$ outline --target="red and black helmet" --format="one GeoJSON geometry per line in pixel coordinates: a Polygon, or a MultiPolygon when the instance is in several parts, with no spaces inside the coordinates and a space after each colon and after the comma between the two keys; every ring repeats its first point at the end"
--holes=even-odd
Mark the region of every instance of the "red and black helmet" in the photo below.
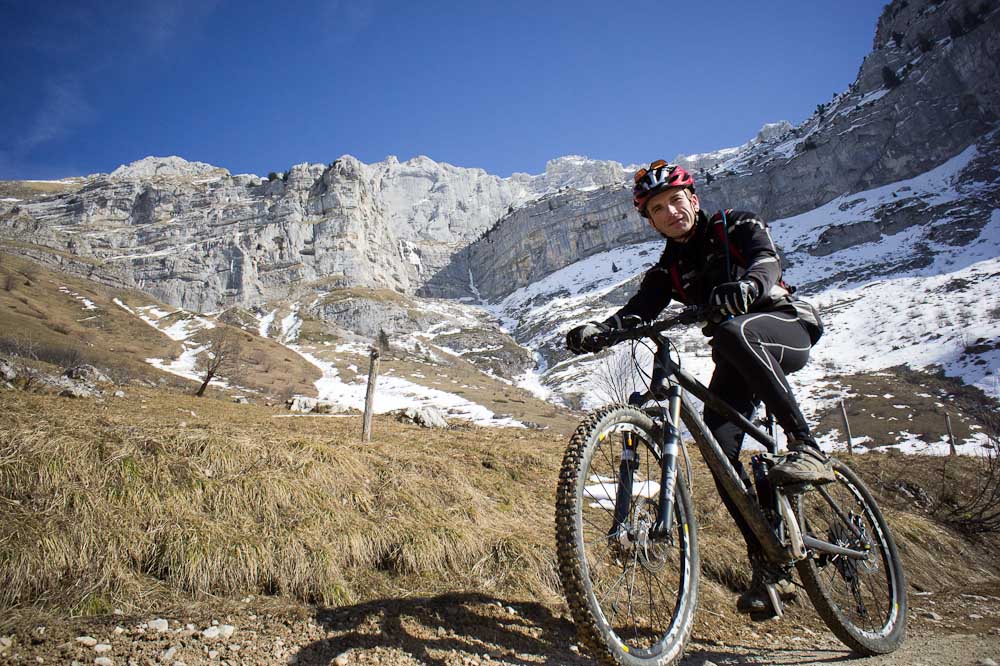
{"type": "Polygon", "coordinates": [[[643,217],[647,217],[645,210],[648,200],[666,189],[676,187],[689,188],[692,192],[696,191],[693,177],[682,166],[669,164],[664,160],[658,160],[651,163],[649,167],[639,169],[634,175],[633,200],[636,209],[643,217]]]}

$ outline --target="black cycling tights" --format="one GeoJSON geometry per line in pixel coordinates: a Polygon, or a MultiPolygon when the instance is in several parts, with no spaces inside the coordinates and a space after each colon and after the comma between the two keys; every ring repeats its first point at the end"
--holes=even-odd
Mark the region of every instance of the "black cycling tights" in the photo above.
{"type": "MultiPolygon", "coordinates": [[[[718,327],[711,341],[716,368],[709,385],[710,390],[749,419],[762,399],[789,438],[811,440],[809,429],[789,386],[785,375],[804,367],[812,344],[807,330],[795,314],[778,311],[743,315],[729,320],[718,327]]],[[[706,407],[704,415],[705,421],[746,485],[750,487],[749,478],[738,458],[745,434],[737,427],[706,407]]],[[[759,543],[737,509],[716,480],[724,502],[744,537],[750,552],[761,552],[759,543]]]]}

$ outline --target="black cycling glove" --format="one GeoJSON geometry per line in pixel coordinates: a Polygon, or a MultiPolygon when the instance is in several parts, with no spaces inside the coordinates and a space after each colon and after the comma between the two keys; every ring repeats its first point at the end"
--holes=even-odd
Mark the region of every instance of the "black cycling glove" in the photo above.
{"type": "Polygon", "coordinates": [[[756,281],[749,279],[739,281],[726,283],[719,285],[712,290],[709,300],[710,304],[717,307],[728,314],[736,316],[748,313],[751,307],[761,293],[756,281]]]}
{"type": "Polygon", "coordinates": [[[595,322],[589,322],[589,323],[575,327],[568,332],[566,336],[566,347],[576,354],[591,353],[595,353],[602,350],[604,346],[598,339],[601,334],[609,332],[612,328],[606,324],[595,322]]]}

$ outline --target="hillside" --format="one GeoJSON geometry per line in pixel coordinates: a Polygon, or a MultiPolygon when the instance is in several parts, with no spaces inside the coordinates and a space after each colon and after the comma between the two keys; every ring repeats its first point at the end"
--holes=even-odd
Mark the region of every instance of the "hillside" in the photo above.
{"type": "MultiPolygon", "coordinates": [[[[159,616],[206,624],[211,618],[238,617],[245,632],[248,614],[326,618],[331,627],[390,603],[396,613],[438,612],[452,598],[469,612],[492,599],[564,634],[552,539],[554,492],[564,439],[529,430],[464,426],[440,434],[377,416],[371,445],[359,444],[360,417],[290,417],[281,409],[196,398],[167,389],[132,388],[126,398],[90,403],[21,391],[0,392],[0,487],[4,556],[0,570],[0,634],[14,635],[21,654],[57,654],[59,631],[108,632],[116,624],[131,627],[159,616]],[[51,626],[52,637],[31,637],[37,625],[51,626]],[[408,608],[399,598],[427,600],[408,608]]],[[[968,540],[942,522],[934,506],[957,481],[975,470],[975,461],[889,455],[851,458],[878,494],[898,535],[916,608],[932,606],[940,619],[931,621],[914,611],[916,633],[955,626],[971,632],[1000,627],[1000,610],[970,624],[957,595],[999,589],[1000,567],[993,537],[968,540]]],[[[696,503],[702,536],[704,586],[695,639],[720,640],[720,616],[728,626],[726,640],[754,640],[755,630],[732,610],[732,595],[749,577],[735,532],[701,463],[695,466],[696,503]]],[[[788,622],[768,628],[779,636],[824,631],[810,607],[798,606],[788,622]]],[[[144,644],[155,647],[179,639],[166,636],[144,644]]]]}

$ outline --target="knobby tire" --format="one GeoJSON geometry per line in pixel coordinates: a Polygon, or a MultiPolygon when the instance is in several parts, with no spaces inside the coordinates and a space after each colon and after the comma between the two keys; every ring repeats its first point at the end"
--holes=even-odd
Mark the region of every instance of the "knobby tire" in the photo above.
{"type": "Polygon", "coordinates": [[[902,643],[905,634],[907,606],[905,575],[890,530],[873,497],[858,476],[843,463],[833,459],[837,480],[800,495],[796,504],[797,518],[804,532],[822,540],[856,549],[867,542],[874,553],[867,563],[816,553],[797,563],[798,572],[817,612],[834,634],[848,647],[864,656],[893,652],[902,643]],[[855,530],[845,523],[844,516],[855,522],[855,530]],[[839,513],[827,500],[824,493],[838,505],[839,513]]]}
{"type": "Polygon", "coordinates": [[[606,534],[614,526],[614,508],[621,452],[621,428],[630,429],[639,440],[640,461],[636,470],[628,516],[636,534],[642,534],[656,510],[659,469],[656,433],[651,418],[636,408],[614,404],[590,414],[576,430],[564,456],[557,493],[556,537],[560,577],[582,647],[602,663],[628,666],[665,666],[679,662],[692,630],[697,597],[699,565],[696,524],[690,494],[682,473],[677,476],[674,507],[674,523],[669,544],[653,542],[641,548],[632,540],[624,547],[606,534]]]}

